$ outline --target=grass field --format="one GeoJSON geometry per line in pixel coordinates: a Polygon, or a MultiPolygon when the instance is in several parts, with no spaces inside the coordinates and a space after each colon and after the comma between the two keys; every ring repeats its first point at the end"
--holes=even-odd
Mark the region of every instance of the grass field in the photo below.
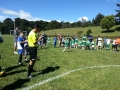
{"type": "MultiPolygon", "coordinates": [[[[108,33],[107,31],[102,29],[101,26],[91,27],[87,27],[83,28],[81,27],[77,28],[73,28],[59,29],[45,31],[46,34],[52,36],[54,36],[56,34],[54,33],[59,34],[66,35],[70,34],[71,36],[76,35],[77,36],[78,35],[77,32],[79,31],[83,31],[82,35],[81,35],[82,37],[85,33],[86,35],[87,30],[90,29],[91,29],[92,33],[93,36],[97,37],[98,35],[105,36],[119,36],[120,34],[120,27],[119,29],[120,25],[115,25],[117,26],[112,27],[108,33]]],[[[43,32],[44,31],[40,32],[43,33],[43,32]]]]}
{"type": "Polygon", "coordinates": [[[38,58],[41,60],[37,60],[37,61],[34,68],[38,71],[31,73],[36,77],[32,79],[26,79],[28,63],[24,62],[24,58],[23,61],[25,66],[20,66],[17,64],[18,60],[18,55],[13,54],[13,36],[7,36],[4,35],[5,42],[0,45],[0,53],[2,57],[0,60],[0,64],[4,70],[5,69],[7,72],[7,76],[3,77],[0,77],[0,90],[20,90],[26,87],[29,87],[37,83],[37,84],[41,82],[44,83],[33,88],[31,89],[34,90],[120,90],[120,66],[97,67],[91,67],[94,66],[99,66],[116,65],[120,65],[120,52],[114,52],[110,50],[104,51],[106,50],[83,50],[85,51],[78,49],[71,49],[71,52],[62,52],[63,48],[53,48],[52,42],[48,47],[49,48],[38,49],[38,58]],[[45,80],[51,79],[49,78],[54,78],[50,80],[52,81],[46,82],[42,82],[45,80]],[[59,75],[64,75],[62,76],[55,79],[56,75],[57,77],[59,75]],[[69,70],[70,71],[72,72],[70,74],[69,70]]]}

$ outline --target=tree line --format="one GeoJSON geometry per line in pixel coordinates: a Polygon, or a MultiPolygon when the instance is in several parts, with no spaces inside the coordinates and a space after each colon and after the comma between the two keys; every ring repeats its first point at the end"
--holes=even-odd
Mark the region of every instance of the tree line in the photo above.
{"type": "MultiPolygon", "coordinates": [[[[70,28],[85,27],[94,26],[98,26],[103,25],[102,29],[103,28],[104,29],[105,27],[108,31],[108,26],[107,28],[104,22],[103,24],[104,20],[108,21],[106,19],[102,20],[103,18],[107,17],[103,15],[104,14],[98,13],[95,18],[92,19],[92,21],[88,20],[90,21],[86,21],[85,19],[80,20],[82,21],[73,22],[73,23],[61,21],[62,22],[59,22],[55,20],[49,21],[51,22],[41,20],[35,21],[29,21],[25,19],[17,18],[15,18],[15,20],[10,19],[12,18],[7,18],[4,20],[2,21],[4,22],[0,22],[0,30],[2,33],[3,34],[10,34],[10,30],[14,30],[14,25],[18,27],[19,27],[20,30],[27,31],[29,32],[32,28],[33,25],[35,24],[39,24],[40,26],[40,30],[44,31],[46,30],[59,29],[63,28],[61,29],[70,28]],[[102,21],[101,23],[101,19],[102,21]]],[[[117,14],[116,15],[112,15],[115,20],[114,25],[116,25],[120,24],[120,10],[116,10],[117,12],[117,14]]],[[[120,8],[120,4],[116,4],[119,8],[120,8]]]]}

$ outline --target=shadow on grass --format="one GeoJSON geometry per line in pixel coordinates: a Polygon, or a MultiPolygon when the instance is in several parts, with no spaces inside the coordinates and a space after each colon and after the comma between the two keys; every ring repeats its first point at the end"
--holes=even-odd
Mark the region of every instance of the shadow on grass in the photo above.
{"type": "Polygon", "coordinates": [[[120,31],[120,27],[116,27],[115,31],[116,29],[116,31],[120,31]]]}
{"type": "Polygon", "coordinates": [[[104,30],[106,31],[101,31],[101,33],[112,33],[116,31],[113,30],[104,30]]]}
{"type": "Polygon", "coordinates": [[[55,72],[54,71],[59,69],[60,67],[61,66],[56,66],[54,67],[48,67],[43,70],[39,71],[39,73],[34,75],[35,76],[42,74],[46,74],[51,72],[55,72]]]}
{"type": "MultiPolygon", "coordinates": [[[[16,68],[21,67],[21,65],[17,65],[15,66],[9,67],[5,69],[6,71],[7,72],[8,72],[16,68]]],[[[25,66],[27,65],[22,65],[22,67],[25,66]]]]}
{"type": "Polygon", "coordinates": [[[23,87],[23,84],[30,81],[30,79],[18,79],[18,80],[11,84],[6,86],[0,90],[16,90],[14,89],[25,87],[24,85],[23,87]]]}
{"type": "Polygon", "coordinates": [[[28,70],[21,70],[17,71],[14,71],[6,74],[9,75],[13,75],[19,73],[26,72],[28,70]]]}

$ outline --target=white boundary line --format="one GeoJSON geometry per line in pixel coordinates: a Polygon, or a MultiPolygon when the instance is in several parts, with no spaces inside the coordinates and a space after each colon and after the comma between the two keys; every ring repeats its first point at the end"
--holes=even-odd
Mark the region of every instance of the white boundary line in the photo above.
{"type": "Polygon", "coordinates": [[[113,67],[120,67],[120,65],[107,65],[103,66],[93,66],[82,68],[72,70],[57,76],[53,77],[50,78],[42,81],[34,84],[30,86],[24,88],[21,90],[29,90],[34,88],[38,86],[40,86],[53,80],[60,78],[69,74],[76,71],[86,70],[87,69],[100,68],[113,67]]]}

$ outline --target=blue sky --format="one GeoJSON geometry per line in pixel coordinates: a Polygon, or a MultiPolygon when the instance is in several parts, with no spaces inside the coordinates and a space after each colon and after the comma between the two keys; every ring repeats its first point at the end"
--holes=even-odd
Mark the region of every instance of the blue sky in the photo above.
{"type": "Polygon", "coordinates": [[[2,21],[6,18],[11,18],[11,19],[19,17],[19,18],[26,19],[30,21],[42,20],[49,21],[53,20],[62,21],[75,22],[81,20],[81,18],[85,18],[87,20],[91,20],[99,13],[104,14],[102,15],[107,15],[116,14],[116,13],[115,9],[119,9],[118,8],[116,5],[116,3],[120,3],[120,0],[0,0],[0,21],[2,21]]]}

